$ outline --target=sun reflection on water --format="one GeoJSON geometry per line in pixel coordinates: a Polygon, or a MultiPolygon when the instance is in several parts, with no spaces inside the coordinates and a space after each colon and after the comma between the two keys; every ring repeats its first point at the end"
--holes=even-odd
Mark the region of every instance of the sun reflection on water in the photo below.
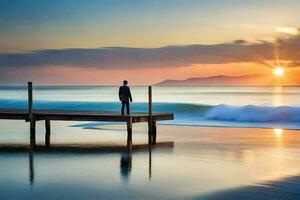
{"type": "Polygon", "coordinates": [[[276,86],[275,88],[274,86],[272,98],[273,100],[273,105],[276,106],[282,106],[283,104],[282,96],[283,90],[282,86],[276,86]]]}
{"type": "Polygon", "coordinates": [[[283,133],[283,129],[279,128],[274,128],[273,130],[274,132],[274,136],[275,134],[276,138],[281,138],[283,133]]]}

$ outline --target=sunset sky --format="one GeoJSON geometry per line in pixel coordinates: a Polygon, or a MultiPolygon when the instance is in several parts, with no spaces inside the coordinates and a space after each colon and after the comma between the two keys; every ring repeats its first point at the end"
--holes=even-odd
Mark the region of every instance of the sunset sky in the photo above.
{"type": "Polygon", "coordinates": [[[18,84],[33,81],[40,84],[118,84],[124,79],[128,79],[131,84],[153,84],[168,79],[184,79],[192,77],[201,77],[221,75],[236,76],[254,74],[272,76],[272,69],[278,65],[283,66],[286,72],[284,78],[287,84],[300,84],[300,23],[299,18],[300,0],[213,0],[209,1],[195,0],[61,0],[0,0],[0,84],[18,84]]]}

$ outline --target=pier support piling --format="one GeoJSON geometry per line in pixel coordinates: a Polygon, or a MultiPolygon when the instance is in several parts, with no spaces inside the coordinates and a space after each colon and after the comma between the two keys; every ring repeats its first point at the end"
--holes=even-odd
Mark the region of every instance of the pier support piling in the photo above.
{"type": "Polygon", "coordinates": [[[152,144],[155,145],[156,144],[157,130],[156,125],[156,121],[153,121],[152,124],[152,144]]]}
{"type": "Polygon", "coordinates": [[[45,145],[46,147],[50,147],[50,120],[45,120],[45,145]]]}
{"type": "Polygon", "coordinates": [[[156,125],[156,121],[149,120],[148,123],[148,144],[154,145],[156,144],[157,130],[156,125]]]}
{"type": "Polygon", "coordinates": [[[132,118],[130,117],[127,122],[127,148],[129,152],[132,152],[132,118]]]}
{"type": "Polygon", "coordinates": [[[149,119],[148,124],[148,144],[151,145],[153,141],[152,127],[152,123],[149,119]]]}
{"type": "Polygon", "coordinates": [[[34,149],[36,145],[36,121],[32,120],[30,122],[30,148],[34,149]]]}

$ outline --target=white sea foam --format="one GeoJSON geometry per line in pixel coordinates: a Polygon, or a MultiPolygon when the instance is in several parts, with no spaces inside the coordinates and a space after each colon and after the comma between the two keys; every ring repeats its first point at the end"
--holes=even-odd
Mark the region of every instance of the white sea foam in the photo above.
{"type": "Polygon", "coordinates": [[[249,122],[300,122],[300,107],[281,106],[277,107],[267,106],[258,106],[254,105],[240,106],[230,106],[222,104],[223,105],[218,105],[213,107],[205,113],[205,119],[224,120],[228,121],[249,122]]]}

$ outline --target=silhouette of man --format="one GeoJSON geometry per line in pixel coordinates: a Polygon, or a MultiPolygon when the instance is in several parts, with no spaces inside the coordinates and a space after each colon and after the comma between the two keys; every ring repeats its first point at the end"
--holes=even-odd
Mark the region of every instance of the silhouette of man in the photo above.
{"type": "Polygon", "coordinates": [[[119,91],[119,98],[122,104],[121,112],[123,116],[124,114],[124,110],[126,105],[127,115],[130,115],[130,112],[129,101],[132,102],[132,98],[130,90],[131,89],[127,86],[128,82],[129,81],[125,80],[123,82],[123,86],[120,86],[119,91]]]}

